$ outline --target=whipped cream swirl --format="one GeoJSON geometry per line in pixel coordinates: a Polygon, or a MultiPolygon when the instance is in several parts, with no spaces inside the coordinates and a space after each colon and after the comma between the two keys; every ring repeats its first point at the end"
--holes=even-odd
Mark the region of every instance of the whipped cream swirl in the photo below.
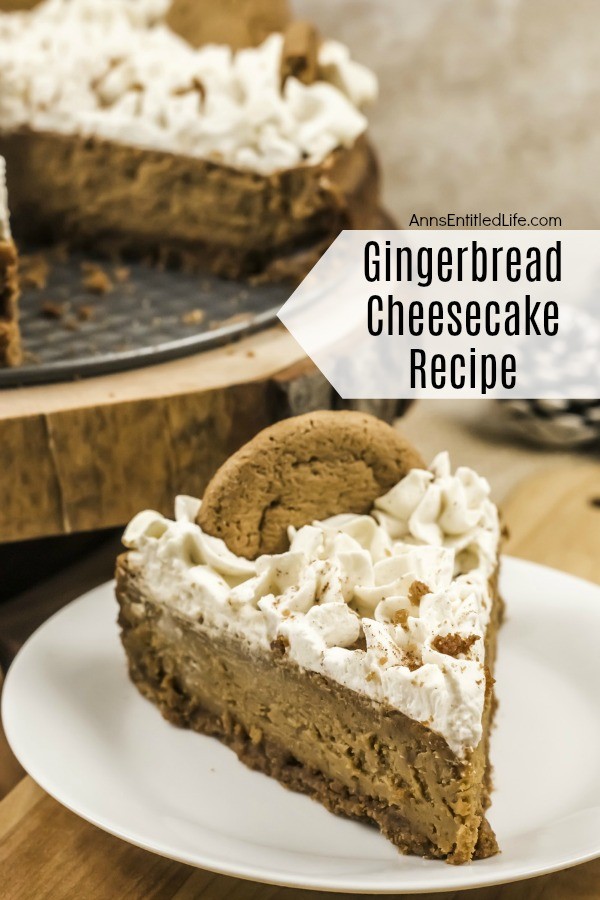
{"type": "Polygon", "coordinates": [[[163,2],[147,0],[127,3],[117,0],[47,0],[29,12],[0,14],[0,131],[26,127],[36,130],[98,137],[130,145],[197,157],[264,174],[299,165],[319,163],[337,147],[351,147],[368,124],[360,109],[376,97],[378,83],[371,72],[351,59],[346,46],[334,41],[325,41],[319,50],[320,80],[307,86],[291,76],[281,88],[280,69],[283,35],[271,34],[262,45],[233,53],[229,47],[208,45],[196,50],[160,22],[163,2]]]}
{"type": "Polygon", "coordinates": [[[485,696],[484,640],[492,602],[489,580],[497,564],[499,529],[497,510],[489,498],[489,485],[472,470],[460,468],[452,475],[447,454],[438,455],[428,470],[413,470],[376,503],[372,515],[340,515],[290,531],[289,551],[248,561],[231,553],[222,540],[205,534],[195,522],[200,500],[178,497],[174,522],[151,510],[134,517],[123,538],[155,599],[210,628],[227,629],[264,651],[276,641],[300,667],[320,673],[377,702],[387,704],[438,732],[458,756],[479,745],[485,696]]]}

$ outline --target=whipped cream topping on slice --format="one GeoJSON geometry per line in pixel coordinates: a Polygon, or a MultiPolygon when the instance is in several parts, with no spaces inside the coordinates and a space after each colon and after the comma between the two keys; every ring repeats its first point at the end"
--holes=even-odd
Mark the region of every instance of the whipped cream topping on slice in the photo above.
{"type": "Polygon", "coordinates": [[[6,164],[4,158],[0,155],[0,239],[5,240],[11,237],[7,189],[6,186],[6,164]]]}
{"type": "Polygon", "coordinates": [[[424,543],[433,546],[445,546],[455,551],[457,572],[478,568],[489,575],[497,563],[498,536],[498,516],[496,507],[489,498],[490,490],[488,482],[471,469],[461,466],[452,474],[448,452],[437,454],[428,470],[413,469],[404,479],[389,492],[375,502],[374,516],[394,540],[424,543]]]}
{"type": "Polygon", "coordinates": [[[461,467],[452,475],[447,454],[440,454],[428,470],[413,470],[376,503],[372,515],[340,515],[290,531],[289,551],[251,561],[233,555],[222,540],[205,534],[195,522],[200,500],[178,497],[173,521],[151,510],[138,514],[125,531],[124,542],[154,598],[193,619],[201,617],[205,627],[228,630],[265,651],[275,640],[300,667],[322,674],[377,702],[385,703],[438,732],[459,757],[480,742],[485,695],[484,640],[492,603],[489,580],[496,566],[500,532],[496,508],[490,500],[488,483],[471,470],[461,467]]]}
{"type": "Polygon", "coordinates": [[[283,42],[282,34],[271,34],[262,45],[233,53],[229,47],[208,45],[196,50],[160,22],[161,3],[148,0],[47,0],[29,12],[0,14],[0,130],[9,131],[20,128],[97,137],[131,145],[212,160],[265,175],[294,166],[319,163],[337,147],[351,147],[368,125],[360,109],[375,98],[378,87],[373,73],[351,59],[346,47],[334,41],[325,41],[319,51],[321,79],[307,86],[291,76],[281,88],[280,67],[283,42]]]}

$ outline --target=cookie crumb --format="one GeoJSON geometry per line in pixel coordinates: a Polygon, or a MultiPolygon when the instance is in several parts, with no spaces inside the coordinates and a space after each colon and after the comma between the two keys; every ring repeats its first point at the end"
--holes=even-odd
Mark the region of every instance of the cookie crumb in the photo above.
{"type": "Polygon", "coordinates": [[[200,309],[193,309],[183,314],[181,318],[182,323],[188,325],[199,325],[204,321],[205,317],[205,311],[200,309]]]}
{"type": "Polygon", "coordinates": [[[81,266],[83,274],[82,283],[83,288],[92,294],[104,295],[111,292],[114,286],[112,280],[108,275],[100,266],[95,263],[89,262],[84,262],[81,266]]]}
{"type": "Polygon", "coordinates": [[[22,287],[27,288],[33,288],[39,290],[44,290],[47,286],[50,269],[47,259],[40,254],[34,255],[21,255],[19,265],[19,276],[22,287]]]}
{"type": "Polygon", "coordinates": [[[85,303],[77,308],[77,318],[83,322],[93,320],[95,313],[94,307],[85,303]]]}
{"type": "Polygon", "coordinates": [[[480,639],[478,635],[472,635],[464,637],[456,633],[452,633],[444,636],[438,634],[432,642],[432,647],[439,652],[456,658],[460,655],[467,655],[475,642],[480,639]]]}
{"type": "Polygon", "coordinates": [[[63,318],[67,310],[67,303],[60,303],[47,299],[42,302],[40,309],[40,313],[44,318],[57,320],[63,318]]]}
{"type": "Polygon", "coordinates": [[[122,284],[129,280],[131,272],[129,268],[124,266],[119,266],[115,268],[113,275],[116,283],[122,284]]]}
{"type": "Polygon", "coordinates": [[[403,660],[403,664],[412,672],[422,667],[423,663],[421,655],[416,649],[411,648],[405,651],[403,660]]]}
{"type": "Polygon", "coordinates": [[[418,580],[414,580],[410,586],[408,594],[408,598],[412,605],[419,607],[422,597],[431,592],[429,586],[418,580]]]}
{"type": "Polygon", "coordinates": [[[409,612],[403,608],[396,611],[392,616],[391,621],[393,625],[405,626],[407,623],[409,612]]]}

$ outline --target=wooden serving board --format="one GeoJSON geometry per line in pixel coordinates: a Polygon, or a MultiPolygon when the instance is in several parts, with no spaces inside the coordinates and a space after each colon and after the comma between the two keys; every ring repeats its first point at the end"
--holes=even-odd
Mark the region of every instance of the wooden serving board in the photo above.
{"type": "MultiPolygon", "coordinates": [[[[146,900],[281,900],[321,900],[332,895],[260,885],[194,869],[142,851],[98,830],[60,806],[27,777],[0,804],[0,894],[8,900],[55,900],[84,897],[94,900],[111,900],[116,897],[146,900]]],[[[507,548],[509,553],[567,570],[600,583],[600,506],[595,502],[600,495],[600,466],[583,464],[577,467],[558,467],[528,479],[507,498],[503,514],[511,533],[507,548]]],[[[600,860],[530,881],[463,892],[452,892],[452,900],[529,900],[596,900],[600,895],[600,860]]],[[[410,896],[434,900],[439,894],[410,896]]]]}
{"type": "Polygon", "coordinates": [[[284,328],[275,327],[231,345],[151,367],[78,381],[0,391],[0,543],[123,525],[137,510],[150,506],[167,513],[177,492],[201,496],[208,479],[225,458],[262,428],[284,415],[330,403],[331,389],[284,328]]]}
{"type": "MultiPolygon", "coordinates": [[[[54,384],[0,390],[0,543],[123,526],[139,509],[151,507],[170,515],[174,496],[181,493],[201,496],[210,477],[222,462],[261,429],[286,416],[330,407],[341,402],[328,382],[287,331],[278,325],[234,343],[175,361],[110,375],[54,384]]],[[[359,406],[390,419],[404,404],[400,401],[365,401],[359,406]]]]}

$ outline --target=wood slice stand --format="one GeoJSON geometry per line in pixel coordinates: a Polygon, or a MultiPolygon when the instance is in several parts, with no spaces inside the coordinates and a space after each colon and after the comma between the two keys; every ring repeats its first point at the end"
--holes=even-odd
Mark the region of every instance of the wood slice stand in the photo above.
{"type": "Polygon", "coordinates": [[[281,327],[275,327],[230,345],[171,362],[127,372],[68,383],[0,391],[0,543],[123,525],[137,510],[151,506],[168,514],[177,492],[201,496],[209,478],[223,460],[259,430],[284,416],[332,404],[333,391],[290,335],[281,327]]]}

